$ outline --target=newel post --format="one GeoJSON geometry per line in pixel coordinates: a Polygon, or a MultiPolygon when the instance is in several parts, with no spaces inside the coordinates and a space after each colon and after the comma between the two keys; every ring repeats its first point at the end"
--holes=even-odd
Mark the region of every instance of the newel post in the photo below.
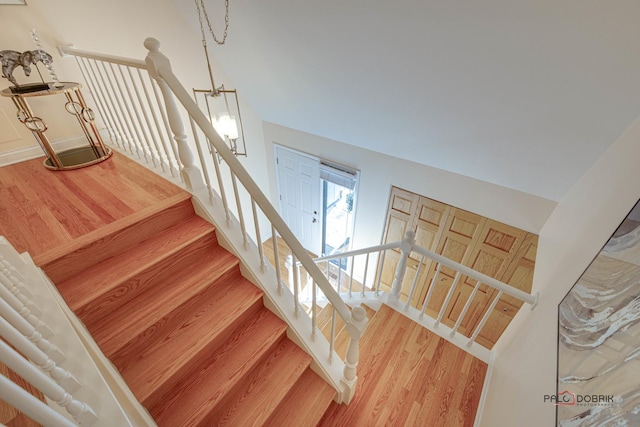
{"type": "Polygon", "coordinates": [[[145,59],[150,76],[156,80],[163,96],[169,124],[178,148],[179,159],[183,166],[181,173],[188,190],[197,190],[204,187],[204,181],[200,170],[195,163],[195,158],[191,149],[188,144],[184,126],[176,103],[172,91],[166,82],[162,77],[162,72],[171,73],[171,67],[169,59],[160,52],[160,42],[153,38],[148,38],[144,41],[144,45],[149,51],[145,59]]]}
{"type": "Polygon", "coordinates": [[[407,265],[408,258],[415,244],[415,232],[411,231],[407,231],[404,238],[401,243],[400,247],[401,253],[400,259],[397,266],[393,283],[390,297],[397,302],[399,300],[407,265]]]}
{"type": "Polygon", "coordinates": [[[364,308],[360,306],[354,306],[351,312],[351,319],[346,325],[346,329],[350,336],[350,340],[345,359],[345,365],[341,381],[344,386],[345,394],[342,399],[343,403],[349,403],[355,394],[357,379],[357,367],[359,359],[359,342],[361,338],[366,330],[369,321],[364,308]]]}

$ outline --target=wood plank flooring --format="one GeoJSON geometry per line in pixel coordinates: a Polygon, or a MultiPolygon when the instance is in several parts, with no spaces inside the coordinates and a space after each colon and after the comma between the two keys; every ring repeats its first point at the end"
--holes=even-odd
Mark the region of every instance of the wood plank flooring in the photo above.
{"type": "Polygon", "coordinates": [[[131,214],[185,191],[150,172],[119,153],[114,153],[111,159],[89,167],[67,171],[53,171],[45,169],[42,165],[43,157],[0,168],[0,234],[6,237],[19,252],[27,251],[34,257],[131,214]]]}
{"type": "Polygon", "coordinates": [[[434,427],[473,426],[488,365],[417,324],[384,304],[373,318],[362,340],[360,350],[361,358],[358,370],[359,376],[356,395],[349,406],[332,404],[319,425],[325,427],[350,426],[427,426],[434,427]]]}

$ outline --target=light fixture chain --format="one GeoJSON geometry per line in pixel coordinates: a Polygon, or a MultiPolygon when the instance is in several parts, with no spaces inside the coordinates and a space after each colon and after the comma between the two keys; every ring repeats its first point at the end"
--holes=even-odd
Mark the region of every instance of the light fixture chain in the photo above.
{"type": "Polygon", "coordinates": [[[228,32],[229,24],[229,0],[225,0],[225,27],[222,40],[219,40],[214,31],[207,12],[205,5],[204,0],[195,0],[196,5],[198,12],[198,14],[201,30],[203,37],[203,43],[205,35],[204,28],[202,20],[202,15],[204,15],[206,21],[209,29],[209,31],[212,36],[214,41],[219,45],[223,45],[226,41],[228,32]]]}

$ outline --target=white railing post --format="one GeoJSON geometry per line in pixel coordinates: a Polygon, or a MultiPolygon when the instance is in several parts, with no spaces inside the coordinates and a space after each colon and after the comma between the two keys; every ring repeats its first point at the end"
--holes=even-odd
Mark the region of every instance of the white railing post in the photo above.
{"type": "Polygon", "coordinates": [[[397,266],[393,283],[390,297],[396,301],[399,301],[403,282],[407,266],[407,260],[415,244],[415,232],[411,231],[407,231],[404,238],[401,243],[400,248],[401,253],[399,262],[397,266]]]}
{"type": "Polygon", "coordinates": [[[147,38],[144,43],[149,52],[145,60],[149,73],[157,82],[163,96],[171,130],[178,147],[178,152],[182,166],[181,174],[188,189],[194,191],[204,188],[204,181],[200,170],[195,163],[195,158],[191,149],[188,144],[185,128],[172,92],[168,85],[162,77],[162,70],[171,71],[170,60],[160,52],[160,43],[155,39],[151,38],[147,38]]]}
{"type": "Polygon", "coordinates": [[[357,367],[359,359],[359,342],[361,338],[366,330],[369,321],[364,308],[358,305],[351,310],[351,318],[345,327],[350,336],[350,340],[345,359],[345,365],[341,381],[345,387],[345,393],[343,396],[343,403],[349,403],[355,394],[357,379],[357,367]]]}

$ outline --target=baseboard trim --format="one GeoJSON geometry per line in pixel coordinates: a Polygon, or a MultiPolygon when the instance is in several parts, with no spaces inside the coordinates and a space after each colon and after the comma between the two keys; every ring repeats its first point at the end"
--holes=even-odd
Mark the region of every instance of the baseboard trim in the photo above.
{"type": "MultiPolygon", "coordinates": [[[[18,163],[44,156],[43,150],[41,149],[39,145],[34,145],[0,153],[0,167],[2,167],[18,163]]],[[[55,152],[62,151],[73,148],[79,147],[87,144],[87,140],[83,137],[76,137],[54,142],[51,144],[55,152]]]]}

